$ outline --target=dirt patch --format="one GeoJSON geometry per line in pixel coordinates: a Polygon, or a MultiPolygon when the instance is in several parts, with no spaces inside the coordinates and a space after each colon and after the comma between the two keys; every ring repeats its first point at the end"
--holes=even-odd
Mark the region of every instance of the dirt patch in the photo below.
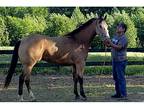
{"type": "MultiPolygon", "coordinates": [[[[86,94],[88,98],[86,101],[87,102],[119,102],[123,101],[128,102],[142,102],[144,99],[144,76],[132,76],[126,77],[127,81],[128,100],[121,100],[111,99],[110,97],[113,93],[114,95],[114,89],[113,80],[111,76],[84,76],[84,86],[86,94]]],[[[73,89],[73,81],[72,76],[57,76],[51,75],[52,76],[44,75],[43,75],[39,74],[41,75],[32,75],[31,80],[32,89],[36,97],[38,102],[75,102],[74,98],[73,89]]],[[[17,92],[18,80],[18,76],[15,75],[12,80],[11,84],[8,90],[2,90],[2,88],[5,76],[4,75],[0,75],[0,102],[16,102],[17,100],[17,92]]],[[[27,92],[25,85],[24,87],[24,99],[28,100],[30,99],[27,92]]],[[[82,100],[78,100],[78,102],[82,102],[82,100]]]]}

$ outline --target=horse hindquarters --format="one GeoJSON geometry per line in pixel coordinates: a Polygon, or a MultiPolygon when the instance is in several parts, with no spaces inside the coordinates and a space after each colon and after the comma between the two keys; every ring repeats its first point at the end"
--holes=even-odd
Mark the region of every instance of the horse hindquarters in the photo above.
{"type": "Polygon", "coordinates": [[[19,57],[23,67],[23,73],[20,75],[19,80],[19,88],[18,92],[20,100],[21,101],[23,101],[23,86],[24,82],[25,82],[28,92],[30,96],[31,98],[32,96],[32,100],[35,100],[35,98],[31,90],[30,82],[30,78],[33,66],[39,61],[41,60],[44,50],[43,45],[43,41],[37,42],[38,43],[33,42],[29,43],[26,43],[25,39],[22,43],[22,45],[20,47],[19,53],[19,57]]]}

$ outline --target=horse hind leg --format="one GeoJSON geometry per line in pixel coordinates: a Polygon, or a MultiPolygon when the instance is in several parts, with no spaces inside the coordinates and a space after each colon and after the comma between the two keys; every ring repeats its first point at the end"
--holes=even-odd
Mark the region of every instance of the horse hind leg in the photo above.
{"type": "Polygon", "coordinates": [[[20,75],[19,80],[19,88],[18,92],[19,96],[19,101],[24,101],[23,96],[23,86],[24,82],[25,82],[28,92],[33,101],[35,100],[35,98],[31,90],[30,82],[30,78],[31,72],[33,66],[29,66],[25,65],[23,67],[24,72],[20,75]]]}
{"type": "Polygon", "coordinates": [[[36,99],[31,89],[30,80],[30,74],[27,74],[25,81],[26,86],[30,97],[32,100],[32,101],[36,101],[36,99]]]}

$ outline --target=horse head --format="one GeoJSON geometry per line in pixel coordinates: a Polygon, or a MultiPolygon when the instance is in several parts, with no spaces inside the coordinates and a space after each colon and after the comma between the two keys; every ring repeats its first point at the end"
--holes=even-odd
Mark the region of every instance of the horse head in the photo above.
{"type": "Polygon", "coordinates": [[[96,34],[100,36],[102,40],[103,40],[110,37],[109,35],[108,26],[106,22],[106,20],[107,16],[103,16],[105,17],[101,16],[97,18],[96,23],[96,34]]]}

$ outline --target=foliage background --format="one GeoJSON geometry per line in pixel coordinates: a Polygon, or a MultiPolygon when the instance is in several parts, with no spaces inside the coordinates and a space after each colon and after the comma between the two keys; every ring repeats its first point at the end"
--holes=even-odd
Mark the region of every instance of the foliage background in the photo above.
{"type": "MultiPolygon", "coordinates": [[[[115,33],[115,25],[120,21],[121,21],[125,22],[128,26],[128,30],[126,33],[127,36],[129,41],[129,48],[139,48],[144,47],[144,8],[140,7],[0,7],[0,46],[11,46],[15,45],[16,42],[24,37],[34,33],[44,34],[48,36],[63,36],[67,33],[75,29],[85,22],[94,17],[96,17],[102,15],[108,15],[107,22],[109,26],[110,35],[112,38],[115,33]]],[[[100,39],[96,37],[93,41],[91,45],[96,48],[103,48],[103,45],[100,39]]]]}

